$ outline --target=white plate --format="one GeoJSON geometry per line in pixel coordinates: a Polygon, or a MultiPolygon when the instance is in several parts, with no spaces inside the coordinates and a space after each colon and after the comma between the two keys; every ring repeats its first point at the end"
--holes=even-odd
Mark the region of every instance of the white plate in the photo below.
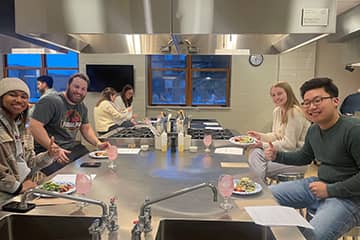
{"type": "Polygon", "coordinates": [[[230,142],[234,144],[242,146],[246,146],[251,145],[256,143],[256,139],[253,137],[251,137],[247,135],[238,135],[240,136],[235,136],[229,139],[230,142]],[[250,141],[248,142],[244,142],[236,141],[237,138],[245,138],[243,137],[249,138],[250,141]]]}
{"type": "MultiPolygon", "coordinates": [[[[60,193],[62,194],[71,194],[75,192],[76,192],[76,188],[77,187],[73,186],[74,187],[65,192],[60,193]]],[[[40,197],[48,198],[52,198],[53,196],[45,194],[41,194],[35,193],[33,194],[40,197]]],[[[40,188],[40,186],[36,187],[39,188],[40,188]]],[[[62,183],[58,183],[56,184],[60,184],[62,183]]],[[[55,193],[59,193],[61,192],[57,192],[55,193]]],[[[42,190],[44,190],[43,188],[42,190]]]]}
{"type": "Polygon", "coordinates": [[[101,154],[105,153],[106,154],[106,151],[92,151],[94,152],[90,152],[89,155],[91,158],[99,159],[103,159],[108,158],[107,155],[103,155],[101,154]],[[100,155],[98,155],[99,153],[100,155]]]}
{"type": "MultiPolygon", "coordinates": [[[[239,192],[234,190],[233,193],[233,194],[240,195],[251,195],[256,194],[262,191],[262,186],[259,184],[255,182],[255,190],[251,192],[239,192]]],[[[234,179],[234,187],[239,180],[240,182],[240,179],[234,179]]]]}

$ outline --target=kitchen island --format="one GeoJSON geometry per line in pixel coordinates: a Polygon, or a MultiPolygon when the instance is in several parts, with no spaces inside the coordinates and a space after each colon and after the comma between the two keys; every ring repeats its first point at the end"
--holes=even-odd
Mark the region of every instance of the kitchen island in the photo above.
{"type": "MultiPolygon", "coordinates": [[[[131,232],[134,220],[138,219],[140,208],[146,198],[154,199],[183,188],[206,182],[213,183],[216,187],[218,176],[225,173],[239,177],[248,176],[256,181],[261,182],[256,177],[252,175],[247,167],[221,167],[224,162],[233,163],[246,162],[245,156],[216,154],[212,151],[206,154],[200,146],[198,153],[183,152],[179,153],[155,151],[142,151],[138,154],[129,155],[119,154],[116,163],[117,167],[113,169],[108,168],[109,161],[105,159],[92,159],[88,156],[84,156],[54,174],[74,174],[79,173],[96,174],[92,184],[91,192],[85,197],[105,201],[107,204],[112,196],[117,198],[118,222],[120,228],[117,235],[119,239],[131,239],[131,232]],[[80,164],[87,161],[98,161],[102,163],[100,168],[81,168],[80,164]]],[[[213,202],[213,194],[210,188],[203,188],[151,205],[153,231],[146,234],[146,238],[142,233],[142,239],[154,240],[160,219],[165,218],[191,219],[217,221],[251,222],[250,218],[243,208],[245,206],[268,205],[277,205],[271,194],[262,182],[263,191],[255,195],[247,196],[232,196],[231,201],[235,206],[228,213],[219,207],[219,203],[224,200],[219,195],[218,202],[213,202]]],[[[99,207],[91,205],[81,209],[77,204],[65,204],[63,205],[39,206],[25,214],[46,215],[73,215],[98,216],[102,213],[99,207]]],[[[304,238],[296,227],[273,227],[272,231],[276,239],[288,239],[299,240],[304,238]]],[[[9,213],[0,211],[0,217],[9,213]]]]}

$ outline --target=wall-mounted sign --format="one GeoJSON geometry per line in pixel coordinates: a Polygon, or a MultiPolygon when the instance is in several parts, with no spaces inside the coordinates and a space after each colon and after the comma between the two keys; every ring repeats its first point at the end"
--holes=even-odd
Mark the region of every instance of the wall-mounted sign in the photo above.
{"type": "Polygon", "coordinates": [[[302,9],[302,26],[326,26],[328,25],[329,15],[329,9],[327,8],[306,8],[302,9]]]}

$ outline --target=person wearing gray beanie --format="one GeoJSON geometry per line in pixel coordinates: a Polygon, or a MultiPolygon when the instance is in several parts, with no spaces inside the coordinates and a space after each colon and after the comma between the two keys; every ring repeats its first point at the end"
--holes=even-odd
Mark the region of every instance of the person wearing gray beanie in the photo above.
{"type": "Polygon", "coordinates": [[[0,192],[4,192],[14,194],[25,191],[36,186],[36,183],[31,180],[31,173],[37,172],[32,169],[39,169],[52,163],[54,158],[58,158],[58,154],[59,150],[53,139],[49,142],[49,151],[35,155],[33,148],[33,139],[29,131],[25,126],[29,101],[30,91],[25,82],[18,78],[5,78],[0,81],[0,192]]]}
{"type": "Polygon", "coordinates": [[[6,93],[10,91],[18,90],[22,91],[26,93],[29,98],[30,96],[30,91],[26,83],[22,80],[18,78],[5,78],[1,80],[0,81],[0,96],[2,96],[6,93]]]}

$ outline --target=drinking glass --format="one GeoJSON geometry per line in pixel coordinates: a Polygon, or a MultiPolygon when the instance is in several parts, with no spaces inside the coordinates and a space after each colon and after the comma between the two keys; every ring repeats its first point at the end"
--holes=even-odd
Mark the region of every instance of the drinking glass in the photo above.
{"type": "Polygon", "coordinates": [[[218,180],[218,190],[220,194],[224,199],[224,202],[220,203],[220,207],[226,210],[228,210],[232,208],[233,206],[229,201],[229,199],[233,191],[234,186],[233,181],[233,177],[230,175],[223,174],[225,175],[221,175],[218,180]]]}
{"type": "MultiPolygon", "coordinates": [[[[76,176],[76,182],[75,180],[76,188],[76,193],[83,197],[85,197],[86,193],[87,195],[91,189],[92,183],[92,181],[91,176],[82,173],[78,173],[76,176]]],[[[78,205],[81,207],[85,207],[87,204],[83,202],[82,202],[78,205]]]]}
{"type": "Polygon", "coordinates": [[[204,137],[203,142],[206,148],[205,147],[205,152],[210,152],[209,146],[211,145],[212,141],[212,135],[208,134],[204,135],[204,137]]]}
{"type": "Polygon", "coordinates": [[[114,169],[116,166],[114,162],[118,155],[117,146],[113,145],[110,145],[107,149],[106,147],[106,151],[109,161],[110,159],[110,164],[108,166],[109,168],[114,169]]]}

